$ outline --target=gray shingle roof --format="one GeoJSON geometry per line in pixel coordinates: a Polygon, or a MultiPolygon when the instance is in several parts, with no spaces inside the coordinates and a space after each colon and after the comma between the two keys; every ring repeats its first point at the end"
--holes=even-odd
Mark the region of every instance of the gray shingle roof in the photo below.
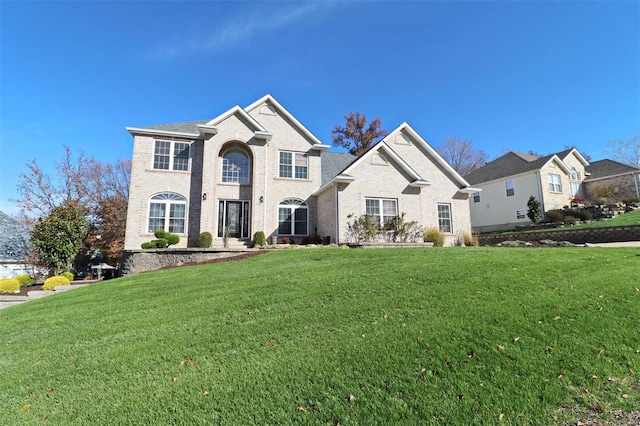
{"type": "Polygon", "coordinates": [[[586,171],[590,173],[589,179],[595,179],[634,172],[640,172],[640,168],[608,159],[604,159],[598,161],[592,162],[586,167],[586,171]]]}
{"type": "Polygon", "coordinates": [[[562,161],[573,149],[569,149],[559,152],[540,157],[532,154],[525,154],[512,151],[488,163],[484,166],[470,173],[463,178],[472,185],[475,185],[539,169],[551,159],[556,154],[562,161]]]}
{"type": "Polygon", "coordinates": [[[321,157],[321,185],[324,185],[348,167],[351,163],[358,158],[348,153],[328,152],[322,152],[321,157]]]}
{"type": "Polygon", "coordinates": [[[0,211],[0,234],[3,238],[0,238],[0,261],[10,262],[28,259],[28,249],[29,233],[26,227],[5,213],[0,211]]]}
{"type": "Polygon", "coordinates": [[[142,129],[166,131],[197,134],[199,133],[198,124],[205,124],[211,120],[198,120],[196,121],[182,122],[139,127],[142,129]]]}

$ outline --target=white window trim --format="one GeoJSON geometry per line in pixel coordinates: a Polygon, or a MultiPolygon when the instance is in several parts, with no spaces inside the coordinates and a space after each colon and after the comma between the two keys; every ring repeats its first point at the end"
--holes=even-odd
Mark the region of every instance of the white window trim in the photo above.
{"type": "Polygon", "coordinates": [[[393,201],[395,205],[395,212],[394,219],[397,219],[399,215],[398,199],[394,198],[387,198],[369,197],[365,197],[365,201],[364,210],[367,215],[367,200],[370,200],[378,202],[379,220],[378,226],[383,227],[385,226],[385,218],[390,216],[384,214],[384,201],[393,201]]]}
{"type": "Polygon", "coordinates": [[[220,158],[220,172],[219,170],[220,183],[226,185],[250,185],[252,177],[251,174],[251,170],[252,166],[251,161],[251,157],[242,149],[233,147],[222,151],[220,158]],[[247,182],[241,182],[239,178],[237,182],[229,181],[225,181],[224,178],[225,166],[224,168],[225,156],[232,153],[238,153],[246,157],[247,161],[247,182]]]}
{"type": "Polygon", "coordinates": [[[278,150],[278,178],[282,179],[301,180],[309,180],[309,156],[307,152],[292,151],[282,150],[278,150]],[[296,177],[296,158],[299,153],[303,155],[306,161],[306,178],[300,178],[296,177]],[[291,164],[287,166],[291,167],[291,176],[282,176],[281,171],[282,164],[280,154],[285,153],[291,154],[291,164]]]}
{"type": "Polygon", "coordinates": [[[549,173],[548,176],[548,180],[549,188],[550,192],[555,193],[561,193],[563,192],[562,187],[561,175],[553,173],[549,173]],[[557,182],[554,182],[554,177],[557,177],[557,182]]]}
{"type": "Polygon", "coordinates": [[[167,232],[172,232],[169,230],[171,205],[176,204],[185,205],[184,213],[185,212],[183,220],[184,222],[184,232],[173,232],[178,235],[187,235],[188,231],[188,207],[187,199],[183,196],[179,194],[171,192],[156,193],[148,199],[146,224],[147,234],[153,235],[155,231],[150,229],[150,223],[151,204],[165,204],[165,212],[163,229],[167,232]],[[161,196],[166,196],[166,199],[154,199],[155,197],[159,197],[161,196]]]}
{"type": "Polygon", "coordinates": [[[513,179],[505,181],[505,185],[506,195],[508,197],[515,196],[515,183],[513,179]],[[511,192],[513,193],[509,194],[509,190],[513,191],[511,192]]]}
{"type": "Polygon", "coordinates": [[[437,203],[437,209],[436,214],[437,212],[438,228],[439,230],[448,234],[452,234],[454,229],[453,224],[453,220],[452,207],[450,203],[437,203]],[[448,220],[449,224],[449,231],[444,230],[442,226],[440,224],[441,219],[440,215],[440,211],[439,206],[444,206],[448,207],[448,213],[449,217],[448,218],[444,218],[441,220],[448,220]]]}
{"type": "Polygon", "coordinates": [[[309,209],[307,203],[299,199],[293,198],[289,198],[283,200],[278,203],[277,210],[277,235],[283,236],[300,237],[308,236],[310,223],[309,222],[309,209]],[[280,233],[280,208],[286,208],[290,209],[291,227],[291,232],[288,234],[280,233]],[[302,209],[306,210],[306,228],[304,233],[296,233],[295,213],[298,209],[302,209]]]}
{"type": "Polygon", "coordinates": [[[151,159],[151,169],[154,170],[168,172],[189,172],[191,169],[191,151],[192,141],[176,140],[154,139],[153,148],[151,159]],[[156,147],[157,142],[170,143],[169,154],[169,165],[167,169],[157,168],[155,167],[156,147]],[[176,155],[175,147],[177,143],[182,144],[188,144],[189,153],[187,159],[187,170],[174,170],[174,167],[176,155]]]}
{"type": "Polygon", "coordinates": [[[472,194],[473,202],[474,203],[480,203],[481,201],[481,197],[480,192],[476,192],[472,194]]]}

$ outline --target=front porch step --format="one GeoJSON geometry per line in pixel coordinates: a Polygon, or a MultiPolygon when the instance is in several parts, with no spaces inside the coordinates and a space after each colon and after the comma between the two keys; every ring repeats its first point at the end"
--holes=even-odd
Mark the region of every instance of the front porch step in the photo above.
{"type": "Polygon", "coordinates": [[[223,240],[217,240],[213,241],[211,248],[222,251],[228,250],[231,251],[239,251],[248,249],[253,247],[253,241],[249,240],[234,240],[228,240],[228,245],[225,249],[223,240]]]}

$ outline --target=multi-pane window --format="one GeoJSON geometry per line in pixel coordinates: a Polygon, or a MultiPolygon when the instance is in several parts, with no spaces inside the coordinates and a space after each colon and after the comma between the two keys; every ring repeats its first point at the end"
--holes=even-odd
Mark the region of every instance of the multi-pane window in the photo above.
{"type": "Polygon", "coordinates": [[[562,192],[561,178],[559,174],[553,174],[549,173],[548,176],[549,190],[552,192],[562,192]]]}
{"type": "Polygon", "coordinates": [[[570,179],[573,180],[578,180],[578,182],[581,178],[581,173],[574,168],[576,167],[572,167],[570,173],[570,179]]]}
{"type": "Polygon", "coordinates": [[[223,157],[222,166],[222,182],[227,183],[249,184],[249,157],[242,151],[234,149],[226,152],[223,157]]]}
{"type": "Polygon", "coordinates": [[[515,194],[515,190],[514,181],[512,180],[507,180],[505,183],[506,192],[506,196],[508,197],[516,195],[515,194]]]}
{"type": "Polygon", "coordinates": [[[185,142],[167,141],[158,141],[155,141],[153,169],[165,170],[188,171],[189,169],[190,143],[185,142]]]}
{"type": "Polygon", "coordinates": [[[440,230],[446,233],[452,233],[452,227],[451,208],[450,204],[438,204],[437,209],[438,207],[438,222],[440,230]]]}
{"type": "Polygon", "coordinates": [[[571,197],[575,197],[580,195],[580,188],[578,183],[574,182],[570,182],[571,197]]]}
{"type": "Polygon", "coordinates": [[[308,179],[308,153],[280,151],[279,154],[279,177],[283,178],[308,179]]]}
{"type": "Polygon", "coordinates": [[[521,220],[526,219],[526,211],[524,210],[516,210],[516,218],[517,220],[521,220]]]}
{"type": "Polygon", "coordinates": [[[480,192],[476,192],[474,193],[473,194],[473,202],[475,203],[479,203],[480,201],[480,192]]]}
{"type": "Polygon", "coordinates": [[[398,217],[397,199],[365,198],[365,213],[371,216],[375,224],[382,227],[390,223],[398,217]]]}
{"type": "Polygon", "coordinates": [[[163,193],[152,196],[149,209],[148,232],[153,233],[159,228],[172,233],[185,234],[186,204],[186,198],[178,194],[172,193],[163,193]]]}
{"type": "Polygon", "coordinates": [[[308,205],[301,200],[292,198],[283,200],[278,207],[278,235],[308,235],[308,205]]]}

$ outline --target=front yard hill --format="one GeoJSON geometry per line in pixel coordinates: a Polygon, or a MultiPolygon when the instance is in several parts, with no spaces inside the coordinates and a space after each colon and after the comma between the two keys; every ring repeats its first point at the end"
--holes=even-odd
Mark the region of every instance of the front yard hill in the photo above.
{"type": "Polygon", "coordinates": [[[453,424],[621,424],[636,424],[640,417],[640,315],[640,291],[637,280],[639,250],[631,248],[586,248],[507,250],[489,247],[388,248],[371,250],[320,247],[304,250],[278,250],[242,260],[161,270],[112,280],[0,310],[3,338],[0,347],[0,425],[54,425],[115,424],[453,424]]]}

